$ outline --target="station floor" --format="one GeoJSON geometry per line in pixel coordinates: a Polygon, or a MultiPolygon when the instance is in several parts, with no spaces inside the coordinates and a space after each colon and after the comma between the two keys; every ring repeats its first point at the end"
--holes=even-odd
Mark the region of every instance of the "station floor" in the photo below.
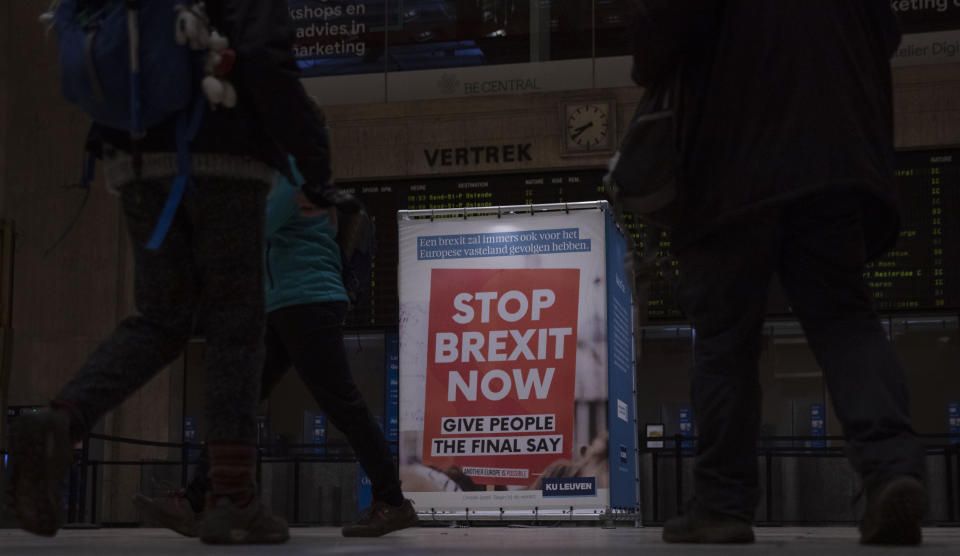
{"type": "Polygon", "coordinates": [[[660,542],[660,528],[538,527],[504,527],[449,528],[414,528],[375,539],[348,539],[341,537],[338,527],[292,528],[290,543],[271,546],[209,546],[161,529],[126,529],[64,530],[53,538],[41,538],[13,529],[0,529],[0,555],[124,555],[145,556],[175,554],[179,556],[206,554],[272,554],[288,556],[311,555],[426,555],[543,556],[576,555],[601,556],[635,554],[640,555],[733,554],[814,554],[818,556],[851,556],[857,554],[960,554],[960,528],[932,528],[924,530],[925,542],[922,546],[909,548],[863,547],[858,544],[856,530],[850,527],[812,528],[756,528],[757,543],[744,546],[711,546],[667,545],[660,542]]]}

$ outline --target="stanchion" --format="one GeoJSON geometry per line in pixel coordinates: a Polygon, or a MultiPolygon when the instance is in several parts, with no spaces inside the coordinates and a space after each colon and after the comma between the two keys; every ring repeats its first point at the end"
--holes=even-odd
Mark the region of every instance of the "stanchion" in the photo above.
{"type": "Polygon", "coordinates": [[[677,513],[680,513],[683,507],[682,488],[682,442],[683,436],[678,433],[674,436],[675,458],[675,465],[676,505],[677,513]]]}
{"type": "Polygon", "coordinates": [[[766,447],[764,454],[765,458],[766,480],[766,506],[767,522],[770,523],[773,521],[772,513],[773,500],[773,496],[772,492],[773,488],[772,474],[773,470],[772,459],[772,455],[770,447],[766,447]]]}
{"type": "Polygon", "coordinates": [[[341,526],[343,522],[342,517],[342,488],[339,486],[334,486],[332,492],[332,513],[331,511],[332,523],[335,526],[341,526]]]}
{"type": "Polygon", "coordinates": [[[300,455],[296,453],[293,457],[294,468],[293,477],[294,488],[293,497],[293,519],[289,525],[293,527],[302,527],[308,525],[301,522],[300,515],[300,467],[300,455]]]}
{"type": "Polygon", "coordinates": [[[98,469],[98,462],[94,461],[91,464],[91,499],[90,522],[95,525],[97,524],[97,499],[98,469]]]}
{"type": "Polygon", "coordinates": [[[86,512],[87,482],[88,474],[89,450],[89,438],[85,437],[82,442],[80,463],[78,501],[78,513],[77,522],[85,522],[86,512]]]}
{"type": "Polygon", "coordinates": [[[256,466],[256,475],[257,493],[258,497],[262,497],[262,493],[263,489],[262,484],[262,475],[263,457],[262,452],[258,447],[257,451],[256,466]]]}
{"type": "Polygon", "coordinates": [[[953,471],[953,459],[950,446],[948,444],[948,447],[944,449],[945,469],[945,473],[947,500],[948,520],[952,522],[956,520],[955,509],[955,495],[953,471]]]}
{"type": "Polygon", "coordinates": [[[317,489],[318,493],[317,497],[318,501],[318,525],[323,525],[324,522],[323,519],[324,502],[323,497],[323,485],[318,485],[317,489]]]}
{"type": "Polygon", "coordinates": [[[652,498],[652,522],[659,522],[659,472],[659,456],[657,451],[653,450],[651,453],[651,476],[652,486],[651,490],[652,498]]]}
{"type": "Polygon", "coordinates": [[[189,455],[189,443],[184,443],[181,448],[181,487],[186,488],[188,484],[188,477],[189,455]]]}

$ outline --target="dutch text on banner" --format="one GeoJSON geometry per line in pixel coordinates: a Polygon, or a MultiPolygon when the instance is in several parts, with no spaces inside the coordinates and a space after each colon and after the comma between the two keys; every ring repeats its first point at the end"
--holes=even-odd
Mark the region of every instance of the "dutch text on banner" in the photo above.
{"type": "Polygon", "coordinates": [[[429,331],[424,423],[423,463],[441,469],[457,466],[478,485],[525,485],[559,457],[571,457],[573,427],[580,269],[567,269],[432,269],[430,279],[429,331]]]}

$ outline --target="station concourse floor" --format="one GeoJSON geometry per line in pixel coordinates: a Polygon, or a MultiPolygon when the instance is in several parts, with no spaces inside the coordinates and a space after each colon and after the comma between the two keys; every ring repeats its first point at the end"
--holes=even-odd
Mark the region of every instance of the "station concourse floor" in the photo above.
{"type": "Polygon", "coordinates": [[[350,539],[341,537],[339,527],[291,528],[291,539],[287,544],[267,546],[206,546],[196,539],[188,539],[162,529],[146,528],[128,528],[61,531],[55,538],[36,537],[16,529],[0,529],[0,555],[119,555],[146,556],[174,554],[180,556],[207,554],[272,554],[288,556],[313,555],[427,555],[542,556],[577,555],[600,556],[617,555],[756,554],[836,556],[850,556],[858,554],[960,554],[960,528],[924,528],[924,544],[919,547],[865,547],[858,544],[854,527],[782,527],[756,528],[757,542],[751,545],[733,546],[668,545],[660,542],[660,528],[540,527],[504,527],[433,527],[413,528],[375,539],[350,539]]]}

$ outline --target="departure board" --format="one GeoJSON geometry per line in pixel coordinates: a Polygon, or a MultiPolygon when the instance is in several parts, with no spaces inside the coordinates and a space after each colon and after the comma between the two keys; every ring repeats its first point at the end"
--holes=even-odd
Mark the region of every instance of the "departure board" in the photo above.
{"type": "MultiPolygon", "coordinates": [[[[960,151],[918,151],[898,153],[897,180],[900,188],[903,211],[901,236],[896,246],[868,267],[865,275],[874,292],[879,310],[886,312],[917,312],[960,308],[960,171],[960,151]]],[[[398,266],[397,211],[587,201],[603,199],[603,169],[579,170],[354,182],[340,184],[347,190],[362,196],[377,227],[377,251],[368,295],[348,314],[347,326],[354,328],[377,327],[396,328],[398,320],[397,270],[398,266]]],[[[656,252],[662,262],[652,273],[647,293],[646,318],[650,321],[675,321],[684,319],[674,300],[679,268],[672,254],[670,233],[644,226],[640,219],[628,214],[624,220],[641,258],[656,252]]],[[[774,289],[767,308],[771,315],[787,314],[789,310],[781,294],[774,289]]]]}
{"type": "MultiPolygon", "coordinates": [[[[604,198],[602,179],[606,170],[590,169],[575,171],[428,178],[408,180],[391,180],[342,183],[341,187],[362,197],[377,228],[377,248],[369,293],[347,316],[347,327],[396,327],[398,318],[398,295],[397,280],[398,256],[396,211],[510,205],[526,205],[565,202],[592,201],[604,198]]],[[[650,288],[650,318],[680,318],[673,302],[676,262],[669,258],[661,266],[650,288]]],[[[670,241],[668,234],[658,232],[657,237],[647,238],[647,229],[638,219],[626,214],[625,222],[642,257],[650,245],[665,257],[669,256],[670,241]]]]}
{"type": "Polygon", "coordinates": [[[898,154],[896,176],[900,191],[902,226],[897,245],[868,267],[866,277],[871,286],[878,308],[882,311],[924,311],[960,308],[960,256],[957,251],[960,244],[960,150],[902,152],[898,154]]]}

